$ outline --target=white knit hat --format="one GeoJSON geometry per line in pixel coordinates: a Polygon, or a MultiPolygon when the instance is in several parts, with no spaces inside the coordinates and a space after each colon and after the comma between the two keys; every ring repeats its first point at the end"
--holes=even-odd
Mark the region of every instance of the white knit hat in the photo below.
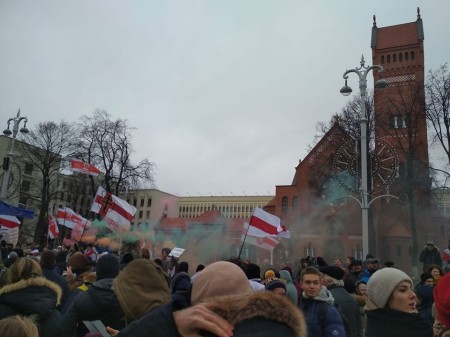
{"type": "Polygon", "coordinates": [[[395,268],[383,268],[383,269],[376,271],[370,278],[367,284],[367,291],[369,299],[379,308],[384,308],[388,302],[390,297],[397,285],[403,281],[407,281],[413,284],[412,280],[407,274],[400,270],[395,268]]]}

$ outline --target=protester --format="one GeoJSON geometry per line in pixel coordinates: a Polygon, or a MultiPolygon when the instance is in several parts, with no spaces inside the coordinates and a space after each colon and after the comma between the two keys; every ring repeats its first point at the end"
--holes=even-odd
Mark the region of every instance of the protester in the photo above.
{"type": "Polygon", "coordinates": [[[434,321],[432,311],[432,307],[434,302],[433,297],[433,293],[434,281],[433,276],[429,273],[422,273],[420,277],[422,281],[416,286],[414,290],[417,296],[417,308],[420,314],[424,319],[429,320],[432,324],[434,321]]]}
{"type": "Polygon", "coordinates": [[[358,280],[362,280],[367,283],[372,275],[378,270],[378,263],[379,263],[378,259],[371,257],[370,257],[365,260],[366,267],[358,276],[358,280]]]}
{"type": "Polygon", "coordinates": [[[416,307],[416,295],[412,289],[413,282],[407,274],[400,270],[393,268],[383,268],[372,275],[367,285],[368,298],[366,308],[367,322],[366,333],[366,337],[396,337],[400,336],[417,337],[429,337],[433,336],[432,325],[420,316],[416,307]]]}
{"type": "Polygon", "coordinates": [[[54,252],[50,250],[46,250],[41,254],[40,264],[42,271],[44,277],[57,284],[61,287],[63,293],[62,294],[61,304],[59,308],[61,309],[64,305],[69,295],[69,290],[68,285],[66,279],[62,277],[59,273],[54,270],[56,263],[56,256],[54,252]]]}
{"type": "MultiPolygon", "coordinates": [[[[281,280],[285,281],[286,285],[285,286],[286,290],[286,294],[290,300],[294,305],[297,305],[298,299],[298,294],[297,289],[294,284],[292,278],[292,277],[288,270],[280,270],[280,276],[281,280]]],[[[266,288],[267,290],[267,286],[266,284],[266,288]]]]}
{"type": "Polygon", "coordinates": [[[190,304],[190,299],[189,292],[191,284],[191,279],[188,273],[188,264],[185,262],[181,262],[179,266],[179,270],[174,276],[170,282],[170,288],[172,299],[172,301],[176,301],[181,308],[187,308],[190,304]]]}
{"type": "Polygon", "coordinates": [[[284,296],[287,294],[286,285],[284,281],[284,280],[277,278],[269,278],[264,281],[266,291],[270,291],[276,294],[284,296]]]}
{"type": "Polygon", "coordinates": [[[361,281],[357,281],[355,293],[353,295],[358,304],[360,309],[361,329],[360,333],[358,334],[361,336],[365,336],[365,332],[366,324],[367,320],[364,308],[366,306],[368,297],[367,294],[366,284],[364,281],[360,280],[361,281]]]}
{"type": "Polygon", "coordinates": [[[419,261],[423,263],[423,272],[427,272],[429,268],[431,265],[435,265],[442,266],[442,260],[441,255],[439,250],[434,244],[432,240],[428,240],[424,248],[421,252],[419,257],[419,261]]]}
{"type": "Polygon", "coordinates": [[[440,280],[443,276],[444,274],[443,270],[440,266],[436,265],[432,265],[428,268],[427,272],[431,274],[434,280],[434,284],[437,285],[440,280]]]}
{"type": "Polygon", "coordinates": [[[346,321],[348,331],[346,331],[346,335],[350,337],[357,337],[362,329],[362,325],[360,317],[359,305],[356,301],[344,288],[344,284],[343,279],[345,272],[341,266],[327,266],[319,269],[323,274],[323,285],[325,285],[330,292],[334,299],[334,304],[339,310],[342,316],[346,321]]]}
{"type": "Polygon", "coordinates": [[[10,316],[17,315],[36,315],[38,324],[39,335],[43,337],[61,337],[62,328],[61,325],[61,315],[57,308],[60,303],[62,292],[61,288],[56,284],[43,277],[41,268],[38,262],[29,258],[19,258],[8,270],[7,284],[0,289],[0,319],[10,316]]]}
{"type": "Polygon", "coordinates": [[[199,336],[230,336],[239,337],[250,336],[267,337],[271,336],[304,337],[306,327],[302,314],[285,296],[278,296],[269,292],[260,292],[253,294],[249,283],[242,269],[229,261],[220,261],[211,264],[199,273],[192,286],[192,302],[194,306],[177,312],[172,303],[161,305],[138,320],[129,325],[116,336],[121,337],[134,337],[199,336]]]}
{"type": "Polygon", "coordinates": [[[0,336],[9,337],[39,337],[39,332],[35,322],[34,323],[33,319],[25,316],[15,315],[17,316],[12,316],[4,318],[0,320],[0,336]]]}
{"type": "Polygon", "coordinates": [[[254,292],[260,291],[264,291],[265,290],[265,286],[261,283],[262,280],[260,275],[261,271],[259,266],[253,263],[248,263],[247,266],[245,273],[247,277],[254,292]]]}
{"type": "Polygon", "coordinates": [[[83,284],[85,275],[92,271],[92,266],[88,258],[80,252],[74,252],[69,258],[68,260],[65,278],[68,284],[69,292],[72,292],[83,284]]]}
{"type": "Polygon", "coordinates": [[[124,314],[112,288],[114,279],[119,273],[119,259],[115,255],[109,254],[99,258],[96,268],[96,276],[97,280],[89,287],[87,291],[81,293],[75,297],[70,306],[65,313],[63,319],[63,325],[65,332],[65,336],[70,337],[74,336],[83,337],[88,331],[82,322],[84,320],[89,321],[100,320],[104,325],[120,330],[125,327],[125,323],[124,314]]]}
{"type": "Polygon", "coordinates": [[[326,287],[321,285],[322,275],[320,271],[314,267],[307,267],[302,270],[301,277],[301,281],[303,292],[299,300],[299,307],[304,313],[308,329],[308,337],[322,336],[327,337],[345,336],[345,330],[343,321],[337,309],[334,305],[334,299],[326,287]]]}
{"type": "Polygon", "coordinates": [[[138,319],[155,308],[162,304],[171,302],[171,297],[169,288],[167,275],[159,265],[148,259],[139,258],[130,262],[119,274],[115,279],[113,283],[113,288],[122,309],[125,314],[128,323],[138,319]]]}

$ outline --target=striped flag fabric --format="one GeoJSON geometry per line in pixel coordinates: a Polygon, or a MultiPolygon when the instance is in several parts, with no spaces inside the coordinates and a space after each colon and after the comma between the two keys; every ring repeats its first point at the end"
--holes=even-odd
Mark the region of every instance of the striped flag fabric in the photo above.
{"type": "Polygon", "coordinates": [[[101,173],[100,170],[93,165],[82,161],[77,159],[73,159],[71,162],[71,171],[94,176],[98,176],[101,173]]]}
{"type": "Polygon", "coordinates": [[[279,242],[275,237],[271,236],[267,236],[259,237],[250,235],[247,231],[249,227],[249,223],[244,223],[244,224],[241,236],[241,242],[244,242],[264,249],[267,250],[273,251],[273,249],[277,246],[279,242]]]}
{"type": "Polygon", "coordinates": [[[61,225],[62,225],[71,229],[73,229],[77,223],[82,223],[84,218],[80,215],[76,213],[71,209],[67,207],[64,208],[60,208],[58,209],[57,218],[57,222],[61,225]]]}
{"type": "Polygon", "coordinates": [[[50,239],[54,239],[58,237],[59,235],[59,228],[56,221],[55,216],[54,218],[53,214],[49,214],[48,221],[48,236],[50,239]]]}
{"type": "Polygon", "coordinates": [[[273,236],[285,238],[290,238],[290,233],[285,226],[281,225],[280,218],[265,211],[260,208],[255,208],[249,224],[248,231],[247,235],[258,237],[262,237],[273,236]]]}
{"type": "Polygon", "coordinates": [[[136,212],[136,208],[128,203],[124,200],[106,191],[103,187],[99,186],[91,208],[91,211],[100,215],[102,219],[107,221],[107,225],[111,230],[121,232],[130,230],[130,223],[136,212]]]}
{"type": "Polygon", "coordinates": [[[14,228],[19,226],[20,224],[20,222],[18,218],[14,216],[8,215],[0,215],[0,225],[4,227],[10,228],[14,228]]]}

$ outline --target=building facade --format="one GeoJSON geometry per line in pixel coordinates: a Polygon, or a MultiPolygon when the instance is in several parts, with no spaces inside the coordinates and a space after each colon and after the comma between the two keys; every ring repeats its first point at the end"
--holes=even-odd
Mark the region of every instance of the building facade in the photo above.
{"type": "Polygon", "coordinates": [[[255,207],[263,208],[274,196],[193,196],[188,196],[186,197],[180,197],[179,216],[181,218],[189,218],[196,217],[207,211],[214,210],[218,210],[227,218],[249,218],[252,214],[255,207]]]}

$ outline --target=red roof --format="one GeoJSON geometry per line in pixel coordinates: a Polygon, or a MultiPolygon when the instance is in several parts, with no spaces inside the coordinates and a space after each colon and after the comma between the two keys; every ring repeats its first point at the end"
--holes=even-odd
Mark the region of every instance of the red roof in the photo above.
{"type": "Polygon", "coordinates": [[[418,44],[417,23],[415,22],[386,27],[379,28],[378,31],[377,43],[376,48],[378,49],[382,49],[418,44]]]}

